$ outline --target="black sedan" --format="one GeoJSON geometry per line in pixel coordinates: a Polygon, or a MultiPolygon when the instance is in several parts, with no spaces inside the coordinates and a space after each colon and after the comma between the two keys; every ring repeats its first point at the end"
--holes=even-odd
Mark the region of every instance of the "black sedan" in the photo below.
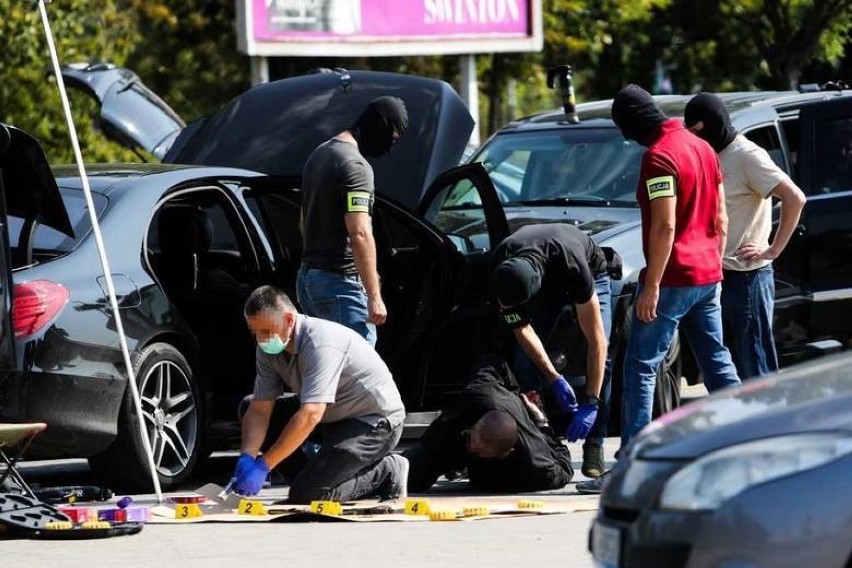
{"type": "MultiPolygon", "coordinates": [[[[126,71],[102,66],[67,69],[68,77],[102,98],[111,132],[124,132],[150,152],[196,165],[102,165],[88,168],[110,264],[161,481],[166,489],[184,480],[203,456],[235,431],[236,402],[251,389],[254,377],[254,345],[241,316],[243,300],[256,284],[272,283],[292,292],[302,242],[298,227],[300,164],[316,144],[348,127],[367,102],[379,94],[395,93],[408,103],[410,131],[388,158],[375,163],[378,188],[374,224],[384,296],[391,317],[379,331],[378,348],[397,380],[408,410],[435,408],[462,385],[471,359],[494,344],[495,334],[486,285],[487,253],[461,255],[458,246],[466,238],[437,229],[469,214],[446,206],[454,195],[479,191],[480,204],[467,222],[489,221],[488,250],[508,233],[508,225],[488,176],[479,164],[442,171],[458,163],[474,122],[459,98],[446,83],[417,77],[363,72],[320,74],[284,80],[251,89],[205,121],[194,122],[178,134],[179,120],[146,118],[147,111],[164,113],[163,104],[126,71]],[[147,124],[157,132],[139,135],[147,124]]],[[[8,209],[7,240],[0,256],[11,270],[2,274],[15,285],[4,309],[2,347],[8,355],[0,380],[0,421],[47,421],[49,428],[32,446],[29,457],[88,457],[94,469],[117,487],[142,488],[150,485],[116,331],[76,169],[56,168],[52,176],[36,140],[13,128],[12,147],[0,157],[8,209]]]]}

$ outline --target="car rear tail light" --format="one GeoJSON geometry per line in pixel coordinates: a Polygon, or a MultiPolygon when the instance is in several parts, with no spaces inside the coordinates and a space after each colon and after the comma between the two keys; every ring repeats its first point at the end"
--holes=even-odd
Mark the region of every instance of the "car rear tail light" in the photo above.
{"type": "Polygon", "coordinates": [[[34,334],[52,322],[67,302],[69,298],[69,293],[65,287],[60,284],[46,280],[36,280],[14,285],[13,290],[12,323],[15,338],[19,339],[34,334]]]}

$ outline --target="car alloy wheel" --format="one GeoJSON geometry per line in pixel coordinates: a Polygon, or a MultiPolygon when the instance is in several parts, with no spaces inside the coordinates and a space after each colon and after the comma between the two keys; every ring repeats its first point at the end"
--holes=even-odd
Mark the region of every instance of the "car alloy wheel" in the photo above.
{"type": "MultiPolygon", "coordinates": [[[[177,348],[165,343],[154,343],[144,348],[135,358],[135,374],[139,386],[144,422],[147,429],[161,486],[165,490],[171,489],[185,481],[191,474],[200,457],[205,426],[203,401],[196,377],[187,360],[177,348]]],[[[118,418],[116,438],[103,452],[89,459],[93,472],[110,484],[113,489],[136,492],[150,492],[153,486],[148,462],[131,394],[128,388],[118,418]]]]}
{"type": "Polygon", "coordinates": [[[199,416],[191,382],[186,373],[172,360],[161,360],[152,366],[144,377],[139,378],[142,409],[152,448],[154,463],[160,475],[173,476],[182,472],[187,466],[196,450],[199,416]]]}

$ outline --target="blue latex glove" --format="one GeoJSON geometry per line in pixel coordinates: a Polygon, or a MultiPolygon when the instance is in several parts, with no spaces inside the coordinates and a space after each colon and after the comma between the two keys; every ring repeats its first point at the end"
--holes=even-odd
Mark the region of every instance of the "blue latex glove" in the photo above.
{"type": "Polygon", "coordinates": [[[252,496],[259,493],[268,474],[270,469],[262,457],[258,457],[250,466],[246,471],[236,477],[234,485],[234,492],[242,496],[252,496]]]}
{"type": "Polygon", "coordinates": [[[594,406],[590,404],[581,404],[575,413],[573,419],[567,429],[565,438],[570,442],[574,442],[580,439],[585,439],[588,435],[597,417],[598,409],[594,406]]]}
{"type": "Polygon", "coordinates": [[[559,375],[555,381],[551,385],[557,403],[562,412],[569,415],[577,411],[578,405],[576,396],[571,386],[563,376],[559,375]]]}
{"type": "Polygon", "coordinates": [[[244,474],[254,465],[255,459],[254,457],[247,453],[243,452],[240,455],[236,465],[235,471],[233,475],[233,479],[236,479],[244,474]]]}

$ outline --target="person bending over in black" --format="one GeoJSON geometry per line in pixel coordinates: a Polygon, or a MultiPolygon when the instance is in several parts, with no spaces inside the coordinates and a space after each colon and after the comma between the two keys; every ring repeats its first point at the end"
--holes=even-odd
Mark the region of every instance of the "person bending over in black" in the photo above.
{"type": "Polygon", "coordinates": [[[572,480],[573,472],[569,450],[556,439],[542,414],[520,394],[515,379],[506,363],[490,356],[478,365],[469,384],[465,387],[456,404],[443,412],[427,429],[419,440],[403,454],[410,462],[408,489],[413,492],[427,491],[441,475],[467,470],[471,487],[484,492],[514,493],[562,488],[572,480]]]}

